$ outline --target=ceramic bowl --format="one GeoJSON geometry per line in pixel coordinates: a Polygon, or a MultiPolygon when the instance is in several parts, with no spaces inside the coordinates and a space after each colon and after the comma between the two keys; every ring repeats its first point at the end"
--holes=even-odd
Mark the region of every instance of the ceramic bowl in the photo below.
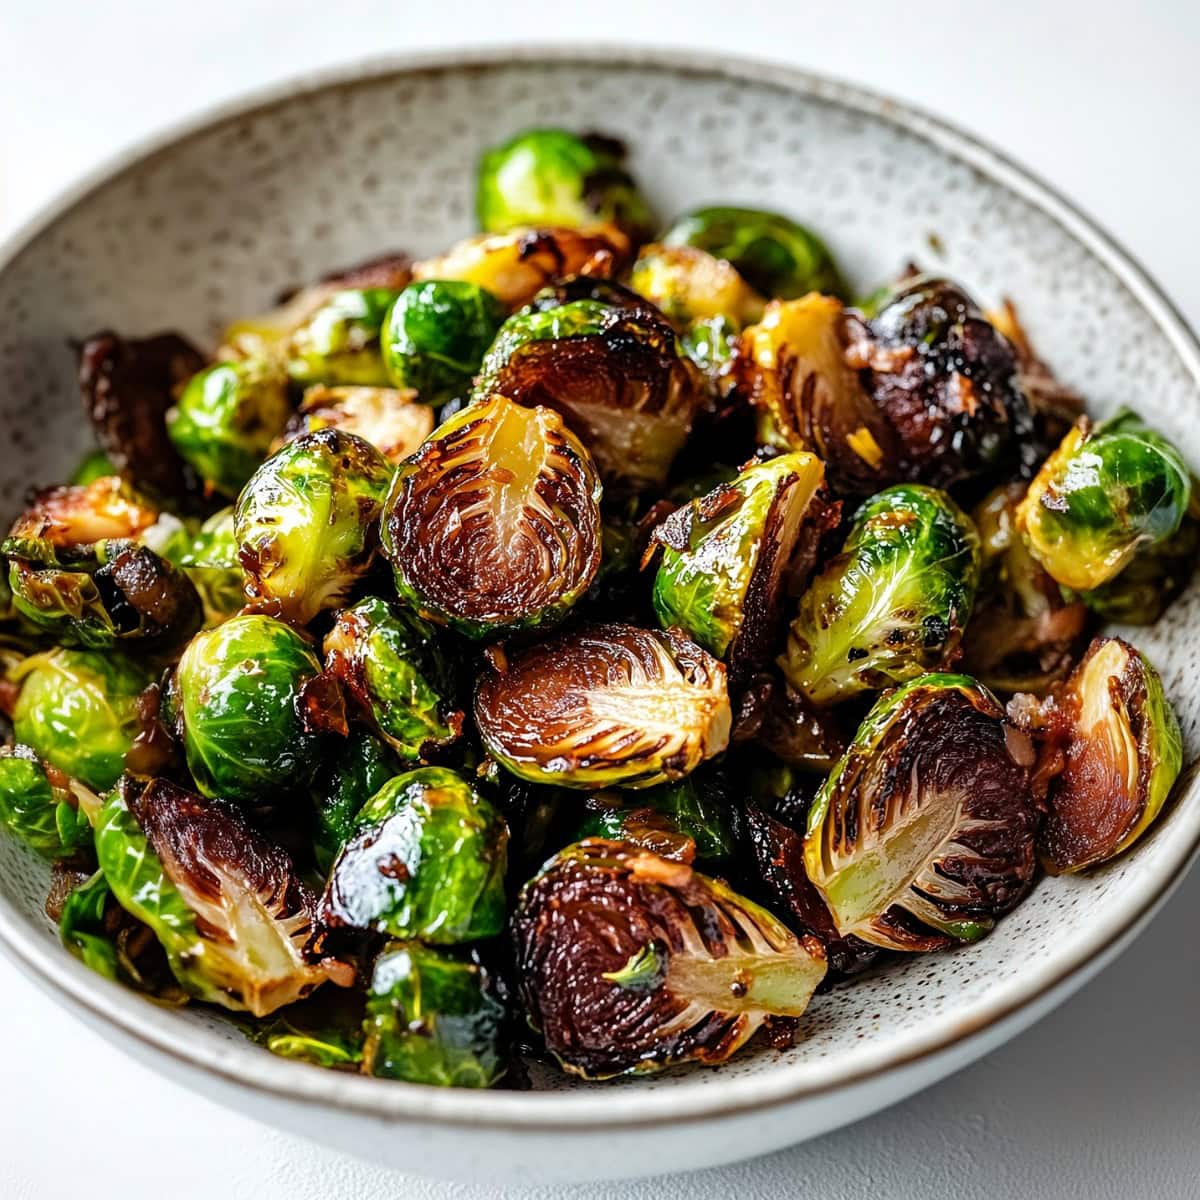
{"type": "MultiPolygon", "coordinates": [[[[0,468],[0,510],[14,510],[28,485],[62,479],[89,441],[75,388],[69,340],[106,326],[137,336],[170,326],[208,345],[227,316],[260,310],[285,286],[393,247],[427,254],[472,231],[471,178],[479,149],[531,124],[604,129],[629,141],[635,172],[663,216],[702,202],[728,201],[781,209],[816,227],[864,291],[911,259],[960,279],[986,302],[1013,296],[1040,350],[1099,414],[1130,401],[1200,465],[1200,349],[1178,315],[1127,255],[1073,207],[1005,158],[938,120],[858,89],[781,67],[678,53],[557,49],[387,61],[298,82],[213,113],[153,141],[74,189],[0,251],[0,400],[8,442],[0,468]]],[[[265,1121],[402,1168],[500,1182],[588,1179],[702,1167],[779,1148],[855,1119],[928,1085],[1008,1038],[1066,997],[1126,945],[1183,874],[1200,837],[1200,791],[1188,772],[1168,813],[1130,855],[1083,878],[1048,879],[980,945],[919,957],[816,999],[793,1051],[749,1050],[725,1067],[589,1086],[539,1072],[532,1092],[439,1090],[349,1076],[279,1059],[247,1042],[215,1011],[165,1011],[89,972],[60,947],[42,910],[47,871],[10,841],[0,839],[0,940],[34,980],[101,1032],[166,1073],[265,1121]]],[[[1137,632],[1179,712],[1191,761],[1200,717],[1200,592],[1194,587],[1155,628],[1137,632]]]]}

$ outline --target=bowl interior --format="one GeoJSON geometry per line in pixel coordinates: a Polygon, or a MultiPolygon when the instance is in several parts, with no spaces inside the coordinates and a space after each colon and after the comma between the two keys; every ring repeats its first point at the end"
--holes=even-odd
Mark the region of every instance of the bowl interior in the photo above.
{"type": "MultiPolygon", "coordinates": [[[[62,479],[90,440],[77,400],[69,342],[105,326],[134,336],[173,327],[209,346],[226,318],[266,308],[282,288],[393,247],[427,254],[472,231],[471,174],[480,148],[526,126],[549,123],[606,130],[629,141],[634,169],[663,218],[696,203],[726,201],[782,209],[817,228],[864,293],[910,260],[961,279],[986,305],[1012,296],[1038,348],[1099,414],[1129,402],[1176,440],[1193,464],[1200,465],[1200,392],[1173,332],[1137,298],[1101,249],[983,168],[890,115],[889,107],[828,85],[789,83],[782,73],[575,61],[509,62],[378,73],[285,98],[194,132],[138,160],[64,210],[0,269],[0,398],[9,449],[0,462],[0,514],[14,511],[28,485],[62,479]]],[[[835,1082],[871,1064],[885,1064],[973,1028],[1046,985],[1118,932],[1181,866],[1200,827],[1200,797],[1188,778],[1168,815],[1135,852],[1089,877],[1048,880],[981,945],[917,958],[816,999],[795,1050],[748,1052],[718,1072],[685,1072],[591,1089],[539,1072],[537,1087],[571,1092],[555,1101],[559,1114],[586,1103],[589,1114],[649,1112],[671,1092],[747,1094],[778,1077],[797,1087],[835,1082]]],[[[72,990],[115,991],[105,1002],[131,1022],[163,1030],[197,1061],[219,1060],[248,1079],[269,1071],[302,1091],[334,1087],[319,1071],[275,1060],[246,1042],[219,1014],[200,1009],[165,1014],[93,977],[67,972],[72,990]]],[[[1157,665],[1180,716],[1191,762],[1200,718],[1199,643],[1187,633],[1200,613],[1200,591],[1195,586],[1158,625],[1134,636],[1157,665]]],[[[18,933],[39,957],[64,955],[42,910],[48,872],[13,842],[0,838],[0,925],[18,933]]],[[[473,1108],[538,1104],[537,1096],[497,1095],[446,1100],[473,1108]]],[[[391,1084],[382,1106],[403,1108],[412,1089],[391,1084]]]]}

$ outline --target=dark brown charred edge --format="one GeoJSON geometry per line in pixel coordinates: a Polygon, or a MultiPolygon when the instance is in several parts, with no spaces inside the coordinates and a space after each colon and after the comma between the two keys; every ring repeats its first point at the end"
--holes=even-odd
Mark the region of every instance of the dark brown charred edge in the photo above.
{"type": "Polygon", "coordinates": [[[786,764],[810,770],[823,771],[830,769],[845,749],[845,741],[840,728],[832,715],[811,706],[801,695],[772,673],[763,672],[748,678],[738,696],[731,739],[732,744],[755,743],[786,764]]]}
{"type": "Polygon", "coordinates": [[[178,767],[180,758],[178,746],[162,719],[163,686],[156,682],[148,686],[138,697],[136,705],[137,731],[124,759],[125,770],[131,775],[146,779],[162,775],[178,767]]]}
{"type": "Polygon", "coordinates": [[[67,901],[72,893],[91,878],[92,871],[81,865],[73,862],[56,861],[51,865],[50,884],[44,906],[44,910],[48,918],[57,925],[60,921],[67,901]]]}
{"type": "MultiPolygon", "coordinates": [[[[321,277],[315,285],[329,291],[380,288],[392,290],[402,290],[412,279],[412,258],[402,251],[392,251],[348,267],[337,269],[321,277]]],[[[295,297],[304,288],[294,285],[278,294],[276,303],[283,305],[295,297]]]]}
{"type": "Polygon", "coordinates": [[[296,700],[298,715],[302,726],[306,732],[317,734],[329,734],[346,737],[349,732],[345,696],[340,678],[333,670],[326,670],[304,681],[300,686],[296,700]]]}
{"type": "Polygon", "coordinates": [[[517,245],[518,258],[540,272],[546,284],[567,276],[593,276],[611,279],[622,274],[630,264],[633,255],[628,240],[614,229],[608,229],[602,234],[563,229],[535,229],[521,236],[517,245]]]}
{"type": "Polygon", "coordinates": [[[203,623],[203,606],[197,591],[187,575],[149,549],[131,544],[122,548],[93,576],[97,589],[118,632],[142,631],[144,641],[159,647],[180,645],[198,631],[203,623]]]}

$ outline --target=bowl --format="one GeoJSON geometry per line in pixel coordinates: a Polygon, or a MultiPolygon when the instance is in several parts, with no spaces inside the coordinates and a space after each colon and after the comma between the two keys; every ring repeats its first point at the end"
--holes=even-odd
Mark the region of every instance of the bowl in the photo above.
{"type": "MultiPolygon", "coordinates": [[[[1039,350],[1100,414],[1130,401],[1200,465],[1200,347],[1174,309],[1124,252],[1075,208],[1004,157],[938,119],[859,89],[776,65],[665,51],[509,49],[501,53],[394,59],[303,80],[215,111],[151,141],[71,190],[0,250],[0,398],[10,446],[0,463],[0,510],[15,510],[28,485],[61,480],[90,441],[75,389],[70,341],[107,325],[132,336],[172,327],[209,346],[227,316],[260,310],[284,287],[395,246],[427,254],[472,231],[471,173],[479,149],[531,124],[599,127],[629,141],[633,168],[661,215],[716,200],[779,208],[816,227],[863,291],[911,259],[960,279],[985,301],[1013,296],[1039,350]]],[[[1075,991],[1132,939],[1182,876],[1200,840],[1200,791],[1189,769],[1170,809],[1132,853],[1084,877],[1048,879],[981,944],[919,957],[816,998],[794,1050],[752,1049],[725,1066],[591,1086],[537,1070],[532,1091],[456,1092],[350,1076],[276,1058],[246,1040],[216,1011],[162,1009],[90,972],[61,948],[42,909],[48,872],[12,841],[0,838],[0,942],[34,980],[102,1034],[161,1071],[263,1121],[401,1168],[495,1183],[572,1181],[704,1167],[776,1149],[861,1117],[928,1085],[1003,1042],[1075,991]]],[[[1137,633],[1178,709],[1191,761],[1200,717],[1200,590],[1195,585],[1155,627],[1137,633]]]]}

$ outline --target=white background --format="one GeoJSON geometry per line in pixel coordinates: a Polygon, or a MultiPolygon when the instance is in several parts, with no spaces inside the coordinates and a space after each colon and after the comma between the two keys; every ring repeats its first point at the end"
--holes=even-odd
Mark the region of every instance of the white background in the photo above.
{"type": "MultiPolygon", "coordinates": [[[[1192,0],[919,4],[871,0],[686,3],[446,3],[244,0],[199,3],[0,0],[0,237],[74,177],[140,136],[217,99],[312,68],[395,50],[537,41],[635,41],[765,55],[859,81],[925,106],[994,141],[1077,200],[1141,258],[1194,323],[1200,323],[1200,136],[1200,6],[1192,0]]],[[[580,1189],[574,1196],[628,1200],[794,1197],[951,1200],[1069,1197],[1170,1200],[1200,1195],[1199,873],[1193,875],[1134,948],[1068,1005],[1006,1048],[904,1105],[837,1134],[766,1159],[696,1175],[580,1189]]],[[[11,1200],[70,1196],[223,1200],[437,1200],[497,1195],[494,1190],[435,1183],[358,1164],[223,1111],[123,1058],[53,1005],[0,960],[0,1199],[11,1200]]]]}

